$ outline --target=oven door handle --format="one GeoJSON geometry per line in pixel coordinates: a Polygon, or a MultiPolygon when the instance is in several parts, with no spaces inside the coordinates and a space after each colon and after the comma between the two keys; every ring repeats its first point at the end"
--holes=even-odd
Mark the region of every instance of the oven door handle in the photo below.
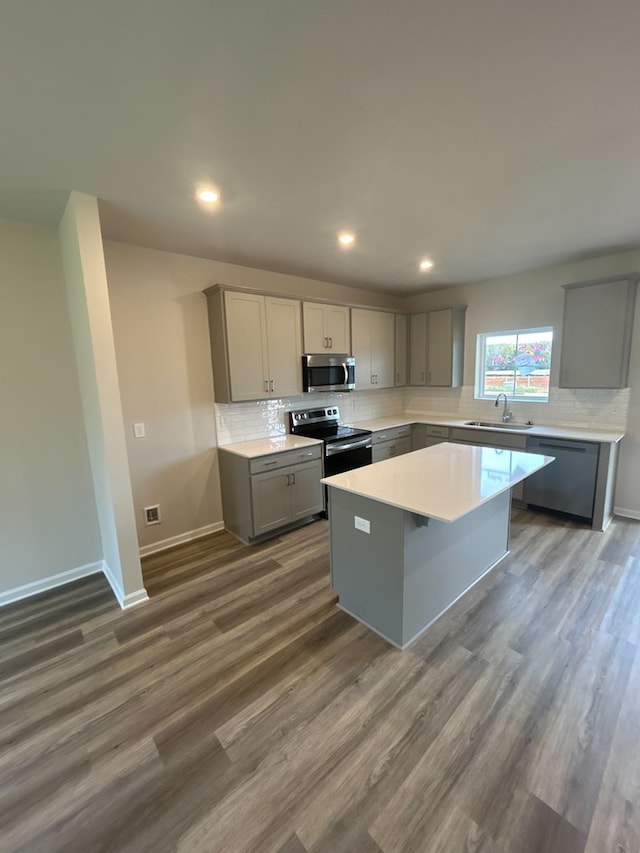
{"type": "Polygon", "coordinates": [[[361,440],[339,445],[339,447],[334,448],[328,445],[326,451],[326,456],[332,456],[349,450],[361,448],[366,449],[372,448],[372,440],[370,437],[369,439],[361,440]]]}

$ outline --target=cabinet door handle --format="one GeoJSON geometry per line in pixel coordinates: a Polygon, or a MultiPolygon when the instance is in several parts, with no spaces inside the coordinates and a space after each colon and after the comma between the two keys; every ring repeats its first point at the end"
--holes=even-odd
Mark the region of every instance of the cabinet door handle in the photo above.
{"type": "Polygon", "coordinates": [[[329,346],[328,340],[329,341],[328,337],[325,337],[324,340],[324,348],[328,348],[329,346]]]}
{"type": "Polygon", "coordinates": [[[396,375],[396,384],[400,384],[400,375],[398,372],[396,375]]]}
{"type": "Polygon", "coordinates": [[[268,385],[268,381],[266,378],[264,381],[265,388],[265,392],[267,392],[268,394],[269,389],[268,385]]]}
{"type": "Polygon", "coordinates": [[[296,483],[296,477],[295,473],[292,473],[291,476],[291,485],[295,485],[296,483]]]}
{"type": "Polygon", "coordinates": [[[429,385],[431,383],[432,373],[430,372],[428,372],[428,381],[429,385]]]}
{"type": "Polygon", "coordinates": [[[329,348],[333,348],[332,337],[329,337],[329,348]]]}
{"type": "Polygon", "coordinates": [[[290,484],[290,474],[287,474],[286,477],[286,485],[289,486],[290,484]]]}
{"type": "Polygon", "coordinates": [[[425,381],[425,372],[421,372],[421,382],[424,383],[425,381]]]}
{"type": "Polygon", "coordinates": [[[270,380],[270,392],[274,392],[274,380],[270,380]]]}

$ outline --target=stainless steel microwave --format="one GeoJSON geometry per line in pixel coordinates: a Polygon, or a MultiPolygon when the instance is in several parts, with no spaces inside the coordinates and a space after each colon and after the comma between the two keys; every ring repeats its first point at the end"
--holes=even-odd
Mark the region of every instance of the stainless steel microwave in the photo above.
{"type": "Polygon", "coordinates": [[[345,354],[305,354],[302,358],[303,384],[303,392],[309,392],[330,391],[339,392],[351,391],[355,389],[355,358],[345,354]]]}

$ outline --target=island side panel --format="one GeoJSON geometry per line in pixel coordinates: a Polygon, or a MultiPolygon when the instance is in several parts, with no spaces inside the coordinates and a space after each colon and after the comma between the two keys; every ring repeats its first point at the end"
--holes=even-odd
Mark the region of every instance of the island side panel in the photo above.
{"type": "Polygon", "coordinates": [[[406,647],[433,621],[507,553],[510,517],[510,492],[506,491],[454,522],[448,523],[430,519],[427,527],[418,526],[416,515],[404,512],[405,583],[404,588],[404,627],[402,646],[406,647]]]}
{"type": "Polygon", "coordinates": [[[338,594],[341,607],[398,646],[402,646],[403,626],[403,568],[404,512],[394,507],[329,486],[329,507],[332,586],[338,594]],[[371,532],[367,533],[355,528],[355,516],[369,522],[371,532]]]}

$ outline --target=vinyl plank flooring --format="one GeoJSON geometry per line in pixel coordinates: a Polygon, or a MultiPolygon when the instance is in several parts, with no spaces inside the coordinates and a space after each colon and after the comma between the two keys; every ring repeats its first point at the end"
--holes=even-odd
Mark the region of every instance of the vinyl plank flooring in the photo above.
{"type": "Polygon", "coordinates": [[[224,531],[143,559],[150,601],[136,610],[120,612],[103,578],[96,575],[0,610],[0,851],[13,853],[409,853],[640,853],[640,773],[635,756],[640,734],[640,523],[616,519],[604,534],[569,521],[519,509],[512,513],[511,554],[403,653],[340,611],[329,585],[328,525],[324,520],[249,549],[224,531]]]}

